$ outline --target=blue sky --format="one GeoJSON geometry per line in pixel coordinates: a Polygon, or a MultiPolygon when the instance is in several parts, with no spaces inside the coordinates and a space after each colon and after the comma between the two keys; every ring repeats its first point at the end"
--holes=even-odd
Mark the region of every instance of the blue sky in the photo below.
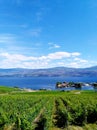
{"type": "Polygon", "coordinates": [[[59,66],[70,67],[83,68],[97,65],[97,8],[97,0],[5,0],[0,0],[0,63],[0,68],[33,68],[31,69],[38,68],[47,68],[59,66]]]}

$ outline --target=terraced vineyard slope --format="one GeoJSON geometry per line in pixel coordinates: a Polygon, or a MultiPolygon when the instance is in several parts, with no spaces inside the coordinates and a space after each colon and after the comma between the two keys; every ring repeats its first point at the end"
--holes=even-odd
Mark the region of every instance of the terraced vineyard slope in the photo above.
{"type": "Polygon", "coordinates": [[[87,92],[81,91],[77,92],[77,91],[66,92],[50,91],[40,91],[36,92],[12,92],[8,93],[0,94],[0,130],[68,130],[66,129],[73,130],[96,130],[97,128],[97,124],[96,126],[97,120],[97,94],[96,92],[88,91],[87,92]]]}

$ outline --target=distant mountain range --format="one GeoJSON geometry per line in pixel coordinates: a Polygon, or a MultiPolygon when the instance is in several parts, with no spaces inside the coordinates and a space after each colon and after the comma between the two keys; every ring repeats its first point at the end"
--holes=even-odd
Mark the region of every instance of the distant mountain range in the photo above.
{"type": "Polygon", "coordinates": [[[11,77],[9,76],[20,77],[33,77],[46,76],[50,77],[57,76],[66,76],[64,77],[69,76],[67,77],[72,76],[81,76],[79,77],[84,76],[97,76],[97,66],[92,66],[94,67],[86,68],[71,68],[63,67],[59,67],[44,69],[28,69],[18,68],[4,69],[0,69],[0,77],[4,77],[6,76],[11,77]]]}

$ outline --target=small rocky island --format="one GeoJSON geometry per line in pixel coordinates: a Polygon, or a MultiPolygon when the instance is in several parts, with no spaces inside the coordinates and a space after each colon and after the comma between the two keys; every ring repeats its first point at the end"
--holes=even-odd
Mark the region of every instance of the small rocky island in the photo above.
{"type": "Polygon", "coordinates": [[[83,87],[81,86],[93,86],[95,90],[97,87],[97,82],[92,83],[88,83],[78,82],[57,82],[56,85],[56,89],[61,88],[73,87],[77,89],[77,88],[80,89],[83,87]]]}

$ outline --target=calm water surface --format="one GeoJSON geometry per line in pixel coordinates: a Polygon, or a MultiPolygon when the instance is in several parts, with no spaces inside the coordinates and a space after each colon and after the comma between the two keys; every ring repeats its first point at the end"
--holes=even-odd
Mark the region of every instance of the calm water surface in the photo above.
{"type": "MultiPolygon", "coordinates": [[[[11,87],[17,86],[21,88],[25,88],[38,89],[42,89],[44,88],[49,89],[53,89],[54,91],[56,83],[56,82],[60,81],[61,82],[65,82],[63,81],[70,82],[70,81],[77,82],[89,82],[87,83],[93,82],[97,82],[97,77],[0,77],[0,85],[11,86],[13,86],[11,87]]],[[[94,89],[91,87],[83,87],[83,89],[94,89]]],[[[75,89],[73,88],[66,88],[69,89],[75,89]]]]}

